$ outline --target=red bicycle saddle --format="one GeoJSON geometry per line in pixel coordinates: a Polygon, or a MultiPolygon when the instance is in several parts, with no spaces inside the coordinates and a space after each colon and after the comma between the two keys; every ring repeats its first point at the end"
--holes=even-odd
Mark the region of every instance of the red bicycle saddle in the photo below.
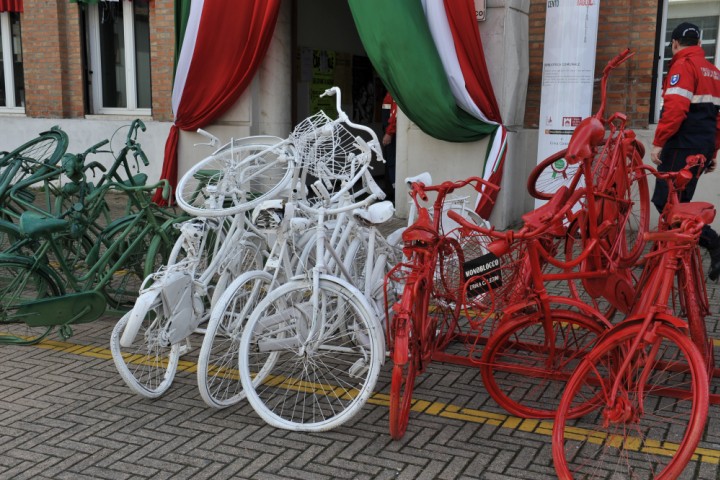
{"type": "Polygon", "coordinates": [[[432,244],[438,239],[438,233],[435,229],[429,215],[428,211],[424,208],[420,208],[418,211],[418,219],[402,233],[403,242],[408,243],[413,243],[418,242],[426,244],[432,244]]]}
{"type": "Polygon", "coordinates": [[[669,222],[672,224],[678,224],[685,220],[693,220],[697,218],[701,218],[703,222],[707,225],[711,224],[715,218],[716,212],[714,205],[708,202],[688,202],[674,205],[671,209],[668,216],[669,222]]]}
{"type": "Polygon", "coordinates": [[[561,186],[550,200],[545,204],[525,214],[521,217],[526,227],[528,227],[533,230],[537,230],[547,225],[548,222],[555,221],[555,224],[550,226],[548,232],[557,236],[564,236],[565,230],[561,222],[556,221],[555,217],[560,210],[565,204],[569,196],[569,190],[567,186],[561,186]]]}
{"type": "Polygon", "coordinates": [[[571,164],[575,164],[586,158],[591,158],[594,154],[594,150],[603,140],[605,133],[605,128],[601,120],[594,117],[588,117],[581,121],[574,131],[567,147],[566,160],[571,164]]]}

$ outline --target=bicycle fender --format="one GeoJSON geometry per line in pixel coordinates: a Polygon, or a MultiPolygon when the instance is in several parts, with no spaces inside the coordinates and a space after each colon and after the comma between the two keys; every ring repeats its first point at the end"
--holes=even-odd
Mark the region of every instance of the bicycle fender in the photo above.
{"type": "Polygon", "coordinates": [[[140,328],[145,313],[149,307],[156,299],[160,294],[160,289],[149,289],[139,295],[132,310],[129,313],[130,317],[127,322],[120,339],[120,346],[127,348],[131,347],[140,328]]]}
{"type": "MultiPolygon", "coordinates": [[[[687,322],[681,318],[667,313],[657,313],[655,316],[655,322],[659,321],[668,325],[689,335],[689,328],[687,322]]],[[[643,322],[645,315],[637,314],[630,317],[628,317],[620,324],[615,328],[620,328],[620,326],[629,325],[643,322]]]]}

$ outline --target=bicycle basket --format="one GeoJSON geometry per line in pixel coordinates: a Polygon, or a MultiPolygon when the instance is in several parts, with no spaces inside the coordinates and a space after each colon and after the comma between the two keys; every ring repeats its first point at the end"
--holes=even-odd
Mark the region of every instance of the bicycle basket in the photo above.
{"type": "Polygon", "coordinates": [[[371,151],[363,152],[357,143],[356,138],[341,122],[331,120],[324,112],[320,111],[300,122],[292,132],[291,137],[296,149],[296,160],[298,165],[306,169],[309,174],[324,180],[351,180],[357,172],[371,160],[371,151]]]}
{"type": "Polygon", "coordinates": [[[526,243],[522,241],[515,241],[504,255],[497,256],[487,249],[491,238],[477,233],[460,237],[464,257],[463,272],[466,315],[473,328],[477,330],[493,330],[503,311],[507,306],[524,300],[529,295],[529,269],[526,243]]]}

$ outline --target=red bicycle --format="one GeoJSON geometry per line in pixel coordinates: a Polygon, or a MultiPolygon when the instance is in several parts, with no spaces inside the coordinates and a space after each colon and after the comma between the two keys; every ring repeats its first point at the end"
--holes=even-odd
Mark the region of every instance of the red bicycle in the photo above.
{"type": "Polygon", "coordinates": [[[698,241],[703,225],[711,223],[716,215],[714,205],[704,202],[678,203],[678,193],[692,177],[691,167],[702,164],[700,156],[688,158],[688,166],[679,172],[658,173],[653,167],[644,166],[657,177],[667,180],[670,190],[668,202],[661,215],[658,231],[645,234],[645,239],[654,242],[652,250],[646,257],[633,308],[625,320],[606,332],[598,343],[582,360],[569,380],[555,417],[553,432],[553,455],[555,467],[560,478],[604,478],[615,473],[618,478],[644,478],[673,479],[679,476],[691,458],[701,438],[708,412],[709,396],[708,378],[714,374],[714,361],[704,322],[708,305],[698,241]],[[592,406],[591,414],[574,419],[578,405],[592,406]]]}
{"type": "Polygon", "coordinates": [[[462,308],[462,286],[464,282],[462,267],[464,261],[463,250],[458,240],[451,235],[443,234],[444,203],[448,194],[470,184],[481,194],[498,190],[498,186],[493,185],[478,177],[472,177],[461,182],[445,182],[436,186],[427,186],[420,182],[412,182],[409,194],[416,207],[417,219],[402,234],[403,252],[407,260],[395,266],[386,277],[385,290],[386,306],[394,312],[386,312],[386,323],[388,344],[393,362],[390,402],[390,434],[396,440],[404,435],[408,423],[415,378],[424,372],[434,352],[442,351],[457,332],[458,321],[462,308]],[[388,306],[389,290],[398,284],[403,285],[402,295],[397,303],[388,306]],[[424,202],[428,201],[427,192],[436,192],[432,216],[426,207],[421,204],[418,197],[424,202]]]}
{"type": "Polygon", "coordinates": [[[626,49],[610,61],[604,69],[601,81],[601,102],[597,112],[580,123],[575,130],[567,148],[544,160],[531,173],[528,180],[528,192],[536,198],[546,200],[553,197],[560,186],[567,185],[571,188],[592,184],[592,192],[576,207],[575,212],[568,220],[568,233],[565,251],[567,257],[572,258],[575,250],[584,246],[591,237],[602,241],[604,254],[592,255],[583,266],[584,271],[608,269],[615,272],[608,278],[593,275],[570,283],[571,293],[596,307],[610,317],[617,308],[627,314],[632,294],[632,286],[635,282],[628,269],[636,263],[645,247],[644,233],[649,229],[649,198],[647,178],[642,170],[644,149],[633,131],[626,128],[627,118],[624,113],[615,113],[606,119],[607,83],[610,72],[635,54],[626,49]],[[590,202],[595,203],[596,216],[587,215],[590,202]],[[610,304],[601,303],[603,298],[610,304]]]}

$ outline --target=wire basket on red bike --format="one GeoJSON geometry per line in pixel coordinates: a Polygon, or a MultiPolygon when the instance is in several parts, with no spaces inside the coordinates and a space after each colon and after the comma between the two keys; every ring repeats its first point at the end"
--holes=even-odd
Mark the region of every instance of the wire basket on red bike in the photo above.
{"type": "Polygon", "coordinates": [[[528,278],[529,269],[526,241],[515,241],[503,247],[501,252],[494,248],[499,242],[491,242],[489,237],[473,232],[460,238],[464,257],[463,270],[463,292],[465,296],[465,315],[474,330],[491,332],[495,328],[505,308],[509,305],[516,304],[529,296],[528,278]]]}

